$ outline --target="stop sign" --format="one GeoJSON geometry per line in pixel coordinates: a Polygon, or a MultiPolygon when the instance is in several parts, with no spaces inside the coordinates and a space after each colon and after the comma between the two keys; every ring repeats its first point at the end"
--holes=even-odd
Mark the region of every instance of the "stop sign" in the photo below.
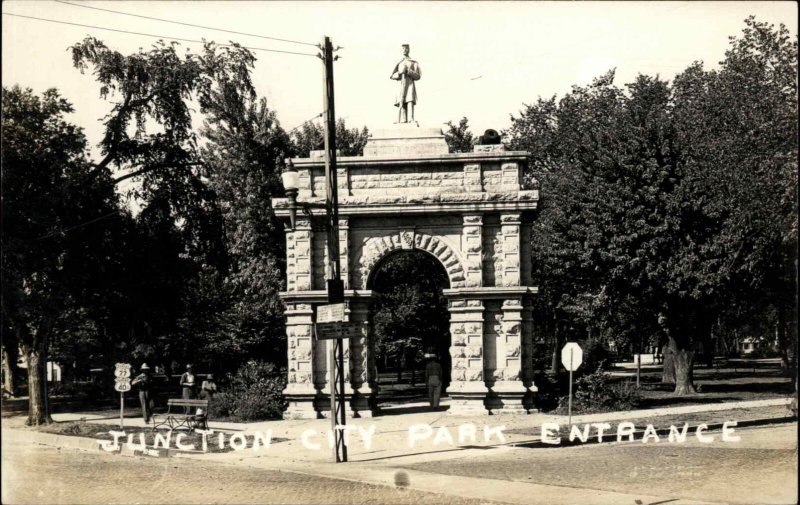
{"type": "Polygon", "coordinates": [[[562,348],[561,355],[561,360],[563,365],[567,371],[574,371],[582,364],[582,350],[578,344],[574,342],[569,342],[562,348]]]}

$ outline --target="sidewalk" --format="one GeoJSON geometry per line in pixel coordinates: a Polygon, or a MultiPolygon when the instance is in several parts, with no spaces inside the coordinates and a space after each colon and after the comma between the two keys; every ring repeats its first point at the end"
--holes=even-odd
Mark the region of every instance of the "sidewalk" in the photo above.
{"type": "MultiPolygon", "coordinates": [[[[460,417],[441,412],[426,412],[410,414],[348,420],[348,425],[366,431],[374,429],[370,447],[355,430],[348,446],[349,463],[332,465],[332,452],[327,443],[327,433],[331,426],[330,420],[296,420],[241,423],[209,422],[211,430],[251,434],[271,430],[273,438],[289,439],[254,452],[251,448],[224,453],[178,453],[179,457],[200,459],[226,465],[244,465],[249,467],[316,475],[367,483],[394,486],[397,478],[407,481],[410,489],[512,503],[570,504],[577,503],[654,503],[671,497],[631,495],[623,493],[511,481],[454,476],[397,468],[409,465],[461,458],[479,458],[485,455],[513,451],[512,444],[522,444],[539,439],[529,434],[511,433],[506,431],[537,427],[546,421],[567,425],[567,417],[543,414],[460,417]],[[409,447],[409,428],[415,425],[421,431],[430,427],[432,436],[409,447]],[[477,428],[475,440],[459,443],[458,426],[471,424],[477,428]],[[491,428],[505,427],[504,440],[492,435],[488,441],[484,437],[484,426],[491,428]],[[443,426],[452,438],[453,442],[435,437],[443,426]],[[308,447],[308,443],[320,445],[316,450],[308,447]]],[[[663,416],[787,405],[790,399],[775,399],[677,407],[573,416],[573,424],[593,423],[663,416]]],[[[32,442],[90,450],[98,446],[88,439],[45,434],[23,430],[13,430],[13,437],[30,437],[32,442]]],[[[75,421],[84,418],[90,423],[113,424],[119,419],[112,411],[107,415],[53,414],[55,421],[75,421]]],[[[125,418],[125,426],[145,427],[142,418],[125,418]]],[[[684,500],[669,502],[679,504],[694,503],[684,500]]]]}

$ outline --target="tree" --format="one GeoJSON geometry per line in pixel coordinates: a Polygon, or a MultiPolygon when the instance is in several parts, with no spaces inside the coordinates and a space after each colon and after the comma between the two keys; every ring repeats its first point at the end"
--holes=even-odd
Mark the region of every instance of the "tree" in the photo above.
{"type": "Polygon", "coordinates": [[[442,337],[449,334],[449,317],[446,300],[441,290],[447,286],[449,281],[446,273],[438,261],[424,253],[397,253],[386,258],[378,267],[370,284],[378,294],[374,307],[375,335],[378,351],[385,359],[396,364],[400,375],[404,364],[413,370],[413,363],[421,361],[425,352],[436,351],[446,360],[449,356],[449,341],[442,337]]]}
{"type": "MultiPolygon", "coordinates": [[[[292,133],[293,156],[300,157],[309,157],[311,151],[324,149],[324,126],[308,121],[292,133]]],[[[336,145],[342,156],[363,156],[363,150],[369,138],[369,130],[364,126],[360,131],[356,128],[348,129],[343,118],[339,118],[336,123],[336,145]]]]}
{"type": "MultiPolygon", "coordinates": [[[[533,246],[535,270],[542,286],[551,290],[549,310],[572,306],[587,293],[597,301],[586,318],[591,324],[622,335],[634,320],[645,331],[665,334],[674,362],[676,394],[691,394],[695,346],[710,342],[712,327],[733,299],[748,300],[756,286],[794,285],[782,258],[797,257],[791,246],[796,243],[796,212],[790,203],[797,191],[795,83],[787,77],[796,75],[796,42],[790,43],[784,29],[778,31],[749,19],[742,39],[734,39],[720,72],[705,72],[695,64],[670,84],[655,78],[641,75],[624,89],[613,86],[613,70],[586,88],[576,87],[560,101],[540,100],[515,119],[510,131],[513,148],[538,148],[531,156],[529,179],[539,178],[544,189],[539,220],[535,225],[533,246]]],[[[756,295],[776,296],[764,289],[756,295]]]]}
{"type": "Polygon", "coordinates": [[[271,207],[271,198],[282,194],[282,188],[279,177],[279,168],[291,148],[289,137],[280,126],[274,112],[269,109],[265,99],[260,100],[234,93],[224,93],[220,89],[208,111],[208,118],[202,133],[208,141],[202,151],[206,175],[222,207],[230,269],[223,282],[227,304],[212,327],[204,330],[206,337],[203,347],[208,355],[227,356],[238,367],[238,359],[260,356],[280,365],[286,357],[282,305],[279,296],[284,277],[284,232],[271,207]]]}
{"type": "Polygon", "coordinates": [[[13,332],[27,362],[29,399],[28,425],[36,425],[51,422],[46,405],[46,378],[44,374],[50,341],[68,311],[93,304],[97,282],[102,280],[108,249],[113,246],[113,235],[99,221],[112,221],[121,215],[112,181],[104,174],[94,176],[85,155],[86,141],[81,129],[65,121],[63,115],[73,111],[73,106],[52,88],[37,98],[32,89],[3,88],[2,115],[3,254],[2,258],[3,278],[2,308],[4,320],[13,332]]]}
{"type": "Polygon", "coordinates": [[[448,128],[444,133],[447,144],[451,153],[465,153],[472,152],[476,140],[473,135],[469,130],[468,121],[467,117],[463,117],[456,126],[451,120],[446,123],[448,128]]]}
{"type": "MultiPolygon", "coordinates": [[[[200,116],[226,121],[232,116],[245,116],[247,103],[256,97],[249,74],[256,58],[249,51],[235,44],[221,48],[207,42],[199,54],[178,54],[178,44],[160,41],[146,51],[125,55],[111,49],[97,39],[88,38],[72,47],[74,65],[83,72],[91,67],[100,86],[100,95],[113,104],[105,120],[105,133],[100,145],[104,159],[94,165],[93,174],[109,173],[112,166],[121,171],[113,177],[116,183],[131,179],[138,183],[131,192],[141,207],[131,234],[141,239],[125,272],[135,278],[127,297],[130,304],[113,319],[127,327],[116,329],[124,338],[125,352],[138,360],[157,358],[168,366],[174,361],[211,360],[204,345],[223,333],[218,316],[229,308],[229,286],[225,284],[232,262],[226,245],[225,214],[208,168],[204,163],[197,135],[192,127],[192,110],[198,104],[200,116]]],[[[235,155],[232,150],[226,155],[229,161],[235,155]]]]}

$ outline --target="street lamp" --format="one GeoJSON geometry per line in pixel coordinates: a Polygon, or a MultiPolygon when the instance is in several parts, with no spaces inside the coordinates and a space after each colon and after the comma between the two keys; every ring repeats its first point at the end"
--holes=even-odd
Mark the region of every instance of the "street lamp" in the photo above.
{"type": "Polygon", "coordinates": [[[289,230],[294,231],[296,227],[296,218],[298,206],[302,208],[303,213],[311,217],[311,208],[327,209],[327,205],[319,204],[298,202],[297,198],[299,191],[299,174],[293,164],[292,160],[287,158],[286,162],[287,168],[282,172],[281,176],[283,184],[288,202],[288,207],[290,223],[289,230]]]}

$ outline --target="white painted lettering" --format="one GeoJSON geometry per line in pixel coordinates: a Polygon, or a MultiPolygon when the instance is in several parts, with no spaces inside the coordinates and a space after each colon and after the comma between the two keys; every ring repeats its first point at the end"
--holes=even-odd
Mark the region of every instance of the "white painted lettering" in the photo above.
{"type": "Polygon", "coordinates": [[[101,448],[106,451],[116,451],[120,449],[119,439],[125,436],[125,432],[112,430],[108,432],[113,438],[113,443],[106,440],[101,440],[100,443],[101,448]]]}
{"type": "Polygon", "coordinates": [[[541,440],[543,443],[556,445],[561,443],[561,437],[554,438],[552,435],[554,434],[559,435],[560,426],[556,423],[549,423],[545,422],[547,423],[542,423],[541,432],[541,440]]]}
{"type": "Polygon", "coordinates": [[[360,426],[358,426],[358,431],[363,441],[365,449],[368,450],[371,448],[374,434],[375,434],[375,424],[370,424],[367,430],[364,429],[360,426]]]}
{"type": "Polygon", "coordinates": [[[203,452],[207,452],[208,445],[207,442],[207,436],[213,434],[213,430],[205,430],[195,429],[195,432],[201,434],[202,440],[202,450],[203,452]]]}
{"type": "Polygon", "coordinates": [[[708,429],[707,424],[700,424],[696,429],[696,436],[699,442],[704,443],[712,443],[714,439],[713,436],[708,436],[703,434],[704,431],[708,429]]]}
{"type": "Polygon", "coordinates": [[[176,447],[180,450],[195,450],[195,445],[193,444],[188,445],[183,443],[183,439],[186,437],[186,433],[178,433],[175,439],[176,447]]]}
{"type": "Polygon", "coordinates": [[[166,432],[166,436],[159,432],[156,433],[154,439],[154,443],[153,447],[156,448],[162,447],[166,449],[170,448],[170,444],[172,437],[172,431],[170,430],[166,432]]]}
{"type": "Polygon", "coordinates": [[[433,430],[431,426],[427,424],[415,424],[410,426],[408,430],[408,440],[409,448],[413,448],[416,442],[416,441],[420,441],[431,437],[433,433],[433,430]]]}
{"type": "Polygon", "coordinates": [[[679,442],[677,443],[685,443],[688,431],[688,423],[684,423],[682,430],[678,432],[678,430],[674,425],[670,426],[670,431],[668,437],[668,441],[671,443],[679,442]]]}
{"type": "Polygon", "coordinates": [[[653,438],[656,443],[660,442],[660,439],[653,425],[649,423],[646,428],[642,439],[643,443],[648,443],[649,438],[653,438]]]}
{"type": "Polygon", "coordinates": [[[253,451],[259,450],[261,443],[265,448],[269,448],[271,444],[272,435],[272,431],[271,429],[264,432],[256,432],[253,437],[253,445],[252,447],[253,451]]]}
{"type": "Polygon", "coordinates": [[[459,445],[464,445],[468,442],[475,444],[477,441],[477,426],[471,423],[466,424],[458,426],[458,437],[459,445]]]}
{"type": "Polygon", "coordinates": [[[304,447],[308,449],[315,450],[320,450],[321,448],[320,444],[310,441],[310,437],[317,434],[316,430],[310,429],[306,429],[301,435],[301,442],[304,447]]]}
{"type": "Polygon", "coordinates": [[[454,441],[449,431],[446,426],[440,426],[437,431],[433,441],[433,445],[436,446],[441,443],[445,443],[452,446],[454,445],[454,441]]]}
{"type": "Polygon", "coordinates": [[[583,426],[582,432],[577,425],[572,425],[569,437],[569,441],[572,442],[577,438],[583,443],[587,443],[591,426],[587,424],[583,426]]]}
{"type": "Polygon", "coordinates": [[[602,442],[605,430],[609,430],[612,426],[608,423],[592,423],[592,426],[596,428],[597,432],[597,438],[598,442],[602,442]]]}
{"type": "Polygon", "coordinates": [[[621,442],[624,437],[628,437],[629,441],[634,441],[635,424],[625,421],[621,422],[617,425],[617,442],[621,442]]]}
{"type": "Polygon", "coordinates": [[[240,451],[245,449],[247,444],[246,438],[243,433],[236,433],[231,435],[228,441],[229,446],[236,451],[240,451]]]}
{"type": "Polygon", "coordinates": [[[741,439],[741,437],[733,434],[734,429],[732,428],[738,424],[736,421],[728,421],[723,424],[722,433],[722,440],[725,442],[739,442],[741,439]]]}
{"type": "Polygon", "coordinates": [[[502,431],[507,428],[503,425],[495,427],[484,425],[484,442],[490,442],[493,435],[497,437],[499,443],[505,443],[506,440],[502,431]]]}

